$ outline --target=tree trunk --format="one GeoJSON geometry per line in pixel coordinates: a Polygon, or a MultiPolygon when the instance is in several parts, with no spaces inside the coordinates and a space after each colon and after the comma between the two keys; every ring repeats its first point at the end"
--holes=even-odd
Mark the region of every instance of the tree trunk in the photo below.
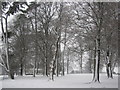
{"type": "Polygon", "coordinates": [[[49,76],[50,80],[54,81],[54,66],[55,62],[54,57],[52,62],[51,60],[50,69],[50,75],[49,76]]]}
{"type": "Polygon", "coordinates": [[[43,76],[47,75],[46,74],[46,65],[45,61],[43,65],[44,69],[43,72],[43,76]]]}
{"type": "Polygon", "coordinates": [[[20,71],[20,75],[23,76],[23,63],[21,61],[20,67],[21,65],[20,71]]]}
{"type": "MultiPolygon", "coordinates": [[[[50,50],[48,49],[48,23],[47,23],[44,25],[44,28],[45,28],[45,47],[47,47],[45,48],[45,74],[46,74],[46,76],[48,76],[48,51],[50,50]]],[[[47,22],[47,21],[46,21],[47,22]]]]}
{"type": "Polygon", "coordinates": [[[10,77],[12,79],[14,79],[14,72],[15,71],[11,70],[11,65],[9,61],[9,49],[8,38],[8,34],[7,21],[8,16],[7,15],[5,20],[6,26],[6,41],[5,39],[6,43],[6,57],[7,63],[7,67],[9,71],[10,77]]]}
{"type": "Polygon", "coordinates": [[[99,74],[100,60],[100,46],[101,32],[103,20],[103,2],[98,2],[97,1],[98,5],[99,12],[98,15],[99,13],[96,27],[97,29],[97,34],[96,47],[97,52],[96,57],[96,64],[95,73],[94,82],[100,82],[99,79],[99,74]]]}
{"type": "Polygon", "coordinates": [[[9,44],[8,44],[8,22],[7,22],[8,16],[6,15],[6,18],[4,18],[5,19],[5,30],[4,30],[4,26],[3,26],[4,24],[3,24],[3,17],[2,16],[3,13],[2,12],[1,2],[0,2],[0,11],[1,13],[0,14],[1,14],[0,16],[1,16],[1,28],[2,28],[3,40],[5,45],[5,54],[6,54],[6,66],[5,66],[9,74],[8,75],[10,76],[11,79],[14,79],[14,73],[12,73],[13,71],[11,70],[10,62],[9,62],[9,44]],[[6,30],[6,32],[5,31],[6,30]],[[5,33],[7,33],[5,34],[5,33]]]}
{"type": "Polygon", "coordinates": [[[36,61],[35,59],[33,70],[33,77],[35,77],[36,73],[36,61]]]}
{"type": "Polygon", "coordinates": [[[93,81],[95,77],[95,73],[96,63],[96,41],[94,40],[95,45],[94,52],[94,70],[93,79],[93,81]]]}
{"type": "Polygon", "coordinates": [[[52,69],[51,75],[52,73],[52,79],[54,82],[54,72],[55,68],[54,64],[55,66],[55,61],[53,61],[52,66],[51,70],[52,69]]]}
{"type": "Polygon", "coordinates": [[[108,49],[107,54],[106,61],[107,59],[106,70],[108,78],[113,78],[112,71],[111,62],[110,57],[109,46],[108,49]]]}
{"type": "Polygon", "coordinates": [[[92,64],[90,60],[89,62],[89,67],[90,65],[89,70],[91,74],[92,72],[92,68],[91,64],[92,64]]]}
{"type": "MultiPolygon", "coordinates": [[[[56,74],[58,78],[58,60],[59,58],[57,56],[56,63],[56,74]]],[[[58,55],[58,54],[57,53],[57,55],[58,55]]]]}
{"type": "MultiPolygon", "coordinates": [[[[36,68],[37,56],[38,52],[37,45],[37,35],[38,37],[37,32],[37,6],[35,6],[35,35],[36,33],[35,40],[35,59],[33,72],[33,77],[35,77],[36,72],[36,68]]],[[[36,1],[36,3],[37,3],[37,2],[36,1]]]]}
{"type": "Polygon", "coordinates": [[[14,79],[14,74],[13,70],[10,70],[9,74],[11,79],[14,79]]]}
{"type": "Polygon", "coordinates": [[[39,63],[37,63],[37,69],[36,74],[39,74],[39,63]]]}
{"type": "Polygon", "coordinates": [[[66,38],[67,30],[65,28],[64,39],[65,37],[64,45],[63,58],[63,62],[62,60],[63,66],[62,73],[64,77],[65,73],[64,75],[65,71],[64,67],[65,69],[64,65],[65,55],[66,43],[66,38]]]}
{"type": "Polygon", "coordinates": [[[9,57],[9,49],[8,40],[8,36],[7,23],[7,17],[8,19],[7,15],[5,20],[6,26],[6,35],[5,39],[6,47],[6,54],[7,66],[7,67],[10,72],[10,68],[9,57]]]}
{"type": "Polygon", "coordinates": [[[82,74],[82,58],[83,56],[82,55],[83,53],[81,49],[81,63],[80,61],[81,72],[82,74]]]}
{"type": "Polygon", "coordinates": [[[56,67],[58,66],[55,66],[55,64],[58,58],[59,46],[60,37],[58,37],[56,44],[56,49],[55,54],[53,58],[52,67],[51,65],[52,75],[52,80],[54,81],[55,68],[56,67]]]}
{"type": "Polygon", "coordinates": [[[61,33],[62,32],[60,32],[58,44],[58,46],[57,56],[56,63],[56,74],[58,78],[59,74],[59,61],[61,61],[61,55],[60,57],[61,51],[60,47],[61,49],[60,45],[61,33]]]}
{"type": "Polygon", "coordinates": [[[94,64],[95,64],[94,67],[94,71],[93,82],[100,82],[99,79],[99,70],[100,58],[100,52],[98,48],[99,48],[99,40],[97,40],[97,49],[96,56],[94,64]]]}
{"type": "Polygon", "coordinates": [[[64,47],[63,55],[62,66],[62,74],[64,77],[64,63],[65,55],[64,57],[65,53],[65,45],[64,47]]]}
{"type": "Polygon", "coordinates": [[[100,39],[98,35],[97,44],[97,49],[96,62],[95,73],[94,82],[100,82],[99,79],[99,72],[100,60],[100,39]]]}
{"type": "Polygon", "coordinates": [[[88,49],[90,50],[89,55],[89,72],[92,73],[92,50],[88,49]]]}
{"type": "Polygon", "coordinates": [[[69,52],[68,50],[68,54],[67,65],[67,74],[69,74],[69,52]]]}
{"type": "Polygon", "coordinates": [[[25,63],[25,70],[24,71],[26,76],[27,70],[26,64],[25,63]]]}
{"type": "Polygon", "coordinates": [[[111,67],[111,63],[109,63],[106,65],[107,75],[108,78],[113,78],[112,70],[111,67]]]}
{"type": "Polygon", "coordinates": [[[45,75],[48,76],[48,68],[47,61],[46,59],[45,68],[45,75]]]}

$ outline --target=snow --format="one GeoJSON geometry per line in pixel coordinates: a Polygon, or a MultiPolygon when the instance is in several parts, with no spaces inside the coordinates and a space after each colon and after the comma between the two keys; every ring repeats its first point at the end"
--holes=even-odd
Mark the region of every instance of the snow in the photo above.
{"type": "Polygon", "coordinates": [[[2,89],[2,81],[0,79],[0,90],[2,89]]]}
{"type": "Polygon", "coordinates": [[[3,77],[4,76],[0,75],[0,90],[2,89],[2,81],[3,77]]]}
{"type": "Polygon", "coordinates": [[[15,77],[15,80],[7,79],[9,78],[2,80],[2,88],[118,88],[118,76],[116,75],[115,74],[113,79],[108,79],[106,75],[107,74],[100,74],[100,79],[101,83],[90,83],[92,79],[92,74],[70,74],[68,75],[63,76],[55,77],[55,81],[53,81],[49,80],[49,78],[44,76],[40,76],[40,75],[35,77],[29,76],[31,75],[27,76],[23,76],[23,77],[21,76],[15,77]]]}

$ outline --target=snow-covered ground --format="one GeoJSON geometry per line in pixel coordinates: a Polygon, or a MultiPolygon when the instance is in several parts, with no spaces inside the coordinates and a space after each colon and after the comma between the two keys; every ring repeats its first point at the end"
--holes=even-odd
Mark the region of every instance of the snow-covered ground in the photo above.
{"type": "Polygon", "coordinates": [[[0,79],[0,90],[2,89],[2,81],[0,79]]]}
{"type": "Polygon", "coordinates": [[[15,80],[7,79],[2,80],[2,88],[118,88],[118,76],[116,75],[114,75],[114,79],[108,79],[106,75],[107,74],[100,74],[100,79],[101,83],[88,83],[91,82],[92,78],[92,74],[69,74],[71,75],[67,75],[58,77],[55,78],[55,81],[50,81],[48,77],[42,76],[35,76],[37,77],[27,76],[22,77],[20,76],[15,78],[15,80]]]}
{"type": "Polygon", "coordinates": [[[4,76],[0,75],[0,90],[2,89],[2,81],[3,77],[4,76]]]}

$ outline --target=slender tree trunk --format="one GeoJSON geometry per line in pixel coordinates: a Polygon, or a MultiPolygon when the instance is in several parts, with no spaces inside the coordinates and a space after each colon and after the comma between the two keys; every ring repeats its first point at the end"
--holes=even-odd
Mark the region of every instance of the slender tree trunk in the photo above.
{"type": "Polygon", "coordinates": [[[98,79],[98,83],[99,81],[99,73],[100,61],[100,35],[97,41],[98,41],[98,64],[97,71],[98,77],[97,75],[98,79]]]}
{"type": "Polygon", "coordinates": [[[64,67],[65,69],[64,65],[65,55],[66,43],[66,28],[65,30],[65,34],[64,39],[65,37],[64,45],[63,58],[62,64],[63,64],[62,71],[63,77],[65,75],[65,71],[64,67]]]}
{"type": "Polygon", "coordinates": [[[25,63],[25,76],[27,72],[27,67],[25,63]]]}
{"type": "Polygon", "coordinates": [[[51,71],[52,80],[54,81],[54,76],[55,64],[55,59],[52,64],[51,71]]]}
{"type": "Polygon", "coordinates": [[[49,50],[48,47],[49,49],[48,42],[48,34],[49,36],[48,31],[48,22],[46,21],[45,25],[44,23],[45,35],[45,73],[47,77],[48,75],[48,54],[49,50]]]}
{"type": "Polygon", "coordinates": [[[37,69],[36,74],[39,74],[39,63],[37,63],[37,68],[36,66],[37,69]]]}
{"type": "Polygon", "coordinates": [[[11,65],[9,61],[9,51],[8,38],[8,30],[7,25],[8,27],[7,22],[8,17],[7,15],[5,20],[6,26],[6,55],[7,65],[11,79],[14,79],[14,72],[11,68],[11,65]]]}
{"type": "MultiPolygon", "coordinates": [[[[37,32],[37,6],[35,6],[35,35],[36,33],[35,40],[35,59],[33,72],[33,76],[34,78],[36,73],[36,69],[37,57],[38,53],[37,44],[37,35],[38,37],[37,32]]],[[[37,3],[37,2],[36,1],[36,3],[37,3]]]]}
{"type": "Polygon", "coordinates": [[[67,65],[67,74],[69,74],[69,52],[68,50],[68,54],[67,65]]]}
{"type": "Polygon", "coordinates": [[[6,26],[6,55],[7,65],[9,72],[11,80],[12,79],[14,79],[14,72],[11,68],[11,63],[9,61],[9,50],[8,37],[8,30],[7,25],[8,27],[7,22],[8,17],[7,15],[5,20],[6,26]]]}
{"type": "Polygon", "coordinates": [[[62,22],[61,24],[62,20],[62,15],[63,7],[63,3],[60,3],[59,17],[58,31],[59,40],[58,43],[58,53],[57,66],[56,64],[57,70],[57,78],[59,75],[60,70],[61,66],[60,68],[61,56],[61,28],[62,22]]]}
{"type": "Polygon", "coordinates": [[[45,75],[48,76],[48,69],[47,60],[46,58],[45,69],[45,75]]]}
{"type": "Polygon", "coordinates": [[[45,61],[43,66],[44,68],[43,74],[45,77],[46,73],[46,64],[45,61]]]}
{"type": "Polygon", "coordinates": [[[36,73],[36,61],[35,59],[33,70],[33,77],[35,77],[36,73]]]}
{"type": "Polygon", "coordinates": [[[81,72],[82,74],[82,62],[83,54],[82,56],[83,53],[81,49],[81,63],[80,61],[81,72]]]}
{"type": "Polygon", "coordinates": [[[58,78],[59,74],[59,68],[58,70],[59,66],[59,61],[58,63],[59,59],[59,49],[58,52],[58,56],[56,62],[56,74],[58,78]]]}
{"type": "MultiPolygon", "coordinates": [[[[57,76],[59,76],[59,73],[60,73],[60,68],[62,68],[60,67],[60,63],[59,62],[61,62],[61,45],[60,45],[60,40],[61,40],[61,33],[60,33],[60,40],[59,39],[58,62],[57,62],[57,76]]],[[[60,31],[61,32],[61,31],[60,31]]]]}
{"type": "MultiPolygon", "coordinates": [[[[57,77],[59,76],[59,71],[60,73],[59,67],[59,63],[61,60],[61,26],[60,26],[59,30],[58,35],[59,36],[58,41],[59,39],[58,44],[58,50],[57,54],[58,52],[57,57],[57,63],[56,67],[57,77]]],[[[60,13],[60,17],[59,15],[60,21],[60,25],[61,25],[61,11],[60,13]]]]}
{"type": "Polygon", "coordinates": [[[108,46],[107,57],[106,58],[107,62],[106,69],[108,78],[113,78],[112,71],[112,69],[110,57],[109,47],[108,46]]]}
{"type": "Polygon", "coordinates": [[[60,36],[59,38],[58,36],[58,39],[56,43],[56,49],[55,54],[53,59],[52,68],[51,66],[52,72],[52,79],[54,82],[54,78],[55,68],[55,64],[58,58],[59,45],[60,36]]]}
{"type": "Polygon", "coordinates": [[[112,70],[111,67],[111,63],[109,63],[106,65],[107,73],[107,77],[109,78],[113,78],[112,70]]]}
{"type": "Polygon", "coordinates": [[[10,69],[9,56],[9,51],[8,40],[8,36],[7,23],[7,16],[5,20],[6,26],[6,38],[5,36],[6,40],[5,39],[6,47],[6,55],[7,65],[8,71],[10,69]]]}
{"type": "Polygon", "coordinates": [[[96,70],[95,72],[96,64],[96,40],[94,40],[95,45],[94,52],[94,68],[93,79],[94,81],[96,70]]]}
{"type": "Polygon", "coordinates": [[[91,67],[92,63],[92,50],[88,49],[90,50],[89,53],[89,72],[92,73],[92,65],[91,67]]]}
{"type": "MultiPolygon", "coordinates": [[[[66,75],[64,74],[65,71],[64,71],[64,56],[63,56],[63,61],[62,61],[62,74],[63,76],[66,75]]],[[[64,54],[63,54],[64,55],[64,54]]]]}
{"type": "Polygon", "coordinates": [[[59,61],[61,61],[61,57],[60,54],[61,52],[60,47],[61,49],[60,44],[61,34],[61,32],[59,36],[58,47],[57,55],[56,64],[56,74],[58,78],[59,74],[59,61]]]}
{"type": "Polygon", "coordinates": [[[23,76],[23,63],[21,61],[20,68],[21,66],[20,71],[20,75],[23,76]]]}
{"type": "MultiPolygon", "coordinates": [[[[59,59],[57,55],[57,59],[56,59],[56,74],[58,78],[58,61],[59,59]]],[[[58,54],[57,54],[58,55],[58,54]]]]}
{"type": "Polygon", "coordinates": [[[91,64],[92,64],[90,60],[89,62],[89,67],[90,65],[89,69],[90,73],[92,73],[92,69],[91,64]]]}

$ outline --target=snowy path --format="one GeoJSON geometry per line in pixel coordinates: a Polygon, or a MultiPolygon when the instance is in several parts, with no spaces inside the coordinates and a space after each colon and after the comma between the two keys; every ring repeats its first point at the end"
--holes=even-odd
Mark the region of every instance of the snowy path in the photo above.
{"type": "Polygon", "coordinates": [[[35,78],[31,76],[17,77],[16,76],[15,80],[7,79],[3,80],[2,83],[3,86],[1,87],[6,88],[118,88],[118,78],[116,74],[114,77],[114,79],[108,79],[106,75],[107,74],[102,74],[100,75],[100,79],[101,83],[93,83],[89,84],[89,83],[92,79],[92,75],[90,74],[73,74],[69,75],[63,76],[57,78],[57,76],[55,80],[56,81],[48,81],[48,78],[47,77],[39,76],[35,77],[35,78]]]}

